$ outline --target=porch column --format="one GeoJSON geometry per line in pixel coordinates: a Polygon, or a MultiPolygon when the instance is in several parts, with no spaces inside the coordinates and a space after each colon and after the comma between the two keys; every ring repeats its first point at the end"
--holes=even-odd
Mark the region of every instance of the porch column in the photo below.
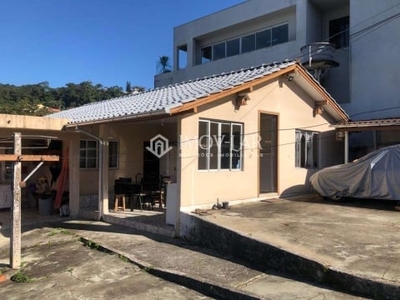
{"type": "Polygon", "coordinates": [[[70,134],[67,144],[69,148],[69,204],[70,212],[71,216],[75,217],[79,215],[80,205],[80,164],[79,166],[80,158],[79,160],[80,152],[80,136],[77,132],[76,134],[70,134]]]}
{"type": "Polygon", "coordinates": [[[344,143],[345,150],[344,148],[345,155],[345,159],[344,163],[348,163],[349,161],[349,135],[348,131],[346,131],[344,132],[345,136],[344,143]]]}
{"type": "Polygon", "coordinates": [[[102,143],[100,143],[99,147],[102,147],[102,161],[99,163],[103,166],[98,169],[102,171],[98,174],[101,178],[101,190],[102,200],[100,204],[101,206],[102,215],[109,213],[109,156],[109,146],[108,137],[109,135],[108,126],[102,125],[99,128],[99,134],[102,140],[102,143]]]}

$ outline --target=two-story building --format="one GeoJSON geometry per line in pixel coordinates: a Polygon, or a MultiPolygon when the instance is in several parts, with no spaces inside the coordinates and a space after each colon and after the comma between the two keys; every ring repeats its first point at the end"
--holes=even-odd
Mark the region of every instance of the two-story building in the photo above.
{"type": "MultiPolygon", "coordinates": [[[[155,76],[155,86],[157,87],[211,75],[286,59],[299,59],[315,76],[346,111],[354,121],[388,118],[396,118],[400,111],[398,96],[400,79],[397,75],[400,69],[399,65],[395,63],[400,45],[400,2],[396,0],[286,0],[276,1],[250,0],[174,28],[173,71],[155,76]]],[[[353,152],[364,153],[372,148],[400,142],[400,134],[395,131],[376,132],[371,131],[358,136],[352,133],[351,144],[353,152]]]]}

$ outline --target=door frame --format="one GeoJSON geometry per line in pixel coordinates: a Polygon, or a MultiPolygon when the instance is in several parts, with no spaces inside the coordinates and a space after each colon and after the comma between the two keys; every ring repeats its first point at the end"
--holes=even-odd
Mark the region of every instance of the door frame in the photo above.
{"type": "Polygon", "coordinates": [[[274,193],[278,193],[279,189],[279,147],[279,113],[268,111],[259,110],[258,113],[258,121],[259,143],[258,155],[257,170],[258,168],[257,177],[257,191],[259,196],[265,194],[274,193]],[[274,175],[276,183],[275,186],[275,191],[267,192],[261,192],[261,144],[261,116],[263,115],[268,115],[272,116],[276,118],[275,139],[276,146],[275,155],[275,173],[274,175]]]}

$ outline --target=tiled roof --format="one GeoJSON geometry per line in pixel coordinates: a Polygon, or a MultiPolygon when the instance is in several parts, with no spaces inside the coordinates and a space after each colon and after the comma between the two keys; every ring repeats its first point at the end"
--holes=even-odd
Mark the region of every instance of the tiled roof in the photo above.
{"type": "Polygon", "coordinates": [[[64,118],[70,120],[69,124],[75,124],[99,121],[152,114],[163,114],[168,113],[169,109],[180,106],[180,105],[221,92],[242,84],[268,75],[296,64],[296,61],[285,61],[280,63],[266,64],[258,66],[201,78],[154,89],[143,93],[133,94],[89,104],[56,113],[46,116],[52,118],[64,118]]]}
{"type": "MultiPolygon", "coordinates": [[[[217,94],[276,72],[278,72],[298,63],[294,60],[270,64],[264,64],[257,67],[252,67],[205,77],[158,88],[141,93],[128,95],[89,104],[48,115],[49,118],[59,118],[68,119],[70,124],[79,124],[97,122],[104,122],[112,120],[130,118],[135,118],[160,114],[169,114],[172,108],[176,108],[186,103],[195,101],[209,96],[213,94],[217,94]]],[[[343,115],[347,115],[312,75],[308,72],[308,76],[332,99],[331,104],[337,108],[343,115]]]]}

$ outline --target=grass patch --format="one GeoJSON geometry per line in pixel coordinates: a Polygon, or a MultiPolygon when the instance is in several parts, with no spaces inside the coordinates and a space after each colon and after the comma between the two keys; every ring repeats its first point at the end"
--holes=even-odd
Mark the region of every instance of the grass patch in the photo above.
{"type": "Polygon", "coordinates": [[[11,276],[10,280],[17,283],[23,283],[30,282],[32,280],[23,270],[19,270],[17,273],[12,276],[11,276]]]}
{"type": "Polygon", "coordinates": [[[121,254],[118,254],[118,258],[124,262],[129,262],[128,258],[125,256],[121,254]]]}
{"type": "Polygon", "coordinates": [[[57,228],[53,230],[49,233],[49,236],[54,236],[58,234],[71,235],[75,235],[68,230],[69,229],[61,228],[57,228]]]}

